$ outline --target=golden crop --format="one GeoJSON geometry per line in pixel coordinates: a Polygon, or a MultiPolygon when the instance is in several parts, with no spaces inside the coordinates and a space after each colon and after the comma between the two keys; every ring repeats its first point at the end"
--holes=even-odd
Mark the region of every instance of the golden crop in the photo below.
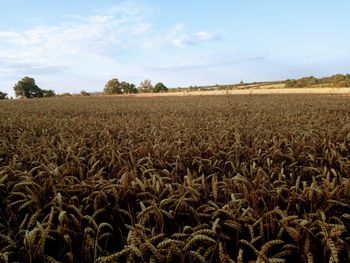
{"type": "Polygon", "coordinates": [[[136,98],[120,97],[60,98],[36,100],[5,101],[0,103],[0,262],[260,262],[350,262],[350,101],[348,96],[310,95],[270,95],[266,96],[205,96],[136,98]]]}

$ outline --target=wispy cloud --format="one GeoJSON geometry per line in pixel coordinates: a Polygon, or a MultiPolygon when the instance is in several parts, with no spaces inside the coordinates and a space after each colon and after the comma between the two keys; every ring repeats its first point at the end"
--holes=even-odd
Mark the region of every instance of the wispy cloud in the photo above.
{"type": "Polygon", "coordinates": [[[200,31],[195,34],[195,35],[199,41],[204,41],[219,40],[221,39],[221,35],[217,33],[213,33],[205,31],[200,31]]]}
{"type": "Polygon", "coordinates": [[[35,63],[22,62],[12,59],[11,59],[0,57],[0,76],[11,76],[14,74],[32,74],[39,75],[52,74],[56,74],[61,73],[66,71],[70,68],[69,67],[65,66],[35,63]]]}
{"type": "Polygon", "coordinates": [[[158,48],[166,46],[173,46],[182,48],[184,47],[196,45],[206,42],[212,41],[216,41],[221,40],[221,34],[217,33],[205,31],[192,32],[188,32],[184,23],[179,22],[174,26],[169,29],[159,32],[154,32],[145,38],[144,47],[149,48],[158,48]]]}
{"type": "MultiPolygon", "coordinates": [[[[40,79],[36,79],[41,83],[43,83],[42,79],[51,79],[55,78],[62,79],[66,79],[67,76],[66,73],[70,72],[70,68],[65,66],[47,64],[35,63],[20,62],[15,60],[11,60],[3,58],[0,58],[0,86],[1,90],[11,95],[13,94],[13,87],[16,81],[25,76],[30,76],[35,77],[40,76],[40,79]]],[[[52,88],[52,83],[48,82],[41,88],[52,88]]],[[[56,85],[56,92],[62,92],[65,90],[56,85]]]]}
{"type": "MultiPolygon", "coordinates": [[[[46,25],[38,26],[22,31],[0,31],[0,57],[18,61],[24,65],[26,63],[46,63],[69,62],[72,57],[106,56],[119,55],[123,53],[135,39],[139,38],[149,33],[151,25],[146,22],[141,10],[137,9],[136,5],[128,4],[122,4],[111,8],[102,13],[88,16],[70,16],[66,22],[53,25],[46,25]]],[[[2,68],[6,65],[0,61],[2,68]]]]}
{"type": "Polygon", "coordinates": [[[214,68],[227,66],[239,64],[247,62],[252,62],[262,60],[264,60],[264,56],[250,55],[234,53],[230,54],[215,53],[201,57],[199,56],[196,61],[192,61],[184,63],[173,64],[156,66],[152,67],[148,67],[149,70],[158,71],[182,71],[195,70],[209,68],[214,68]]]}

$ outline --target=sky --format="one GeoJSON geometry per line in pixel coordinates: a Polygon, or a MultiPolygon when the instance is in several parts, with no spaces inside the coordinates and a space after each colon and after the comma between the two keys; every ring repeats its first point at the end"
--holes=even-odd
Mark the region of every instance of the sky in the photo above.
{"type": "Polygon", "coordinates": [[[112,78],[137,84],[146,79],[150,79],[152,83],[161,82],[170,87],[223,84],[258,81],[277,80],[313,75],[318,77],[341,73],[350,73],[350,19],[348,15],[350,8],[350,1],[346,0],[331,1],[325,0],[264,0],[190,0],[165,1],[157,0],[119,1],[111,0],[62,0],[58,1],[36,0],[1,0],[0,19],[0,90],[14,96],[13,87],[17,81],[26,76],[33,77],[41,89],[54,89],[56,93],[88,91],[102,91],[106,82],[112,78]]]}

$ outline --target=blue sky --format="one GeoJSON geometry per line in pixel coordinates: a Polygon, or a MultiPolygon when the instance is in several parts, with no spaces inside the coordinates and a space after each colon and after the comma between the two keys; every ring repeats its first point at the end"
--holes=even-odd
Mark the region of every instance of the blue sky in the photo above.
{"type": "Polygon", "coordinates": [[[108,80],[114,77],[137,84],[146,78],[151,79],[153,83],[160,81],[171,87],[195,85],[235,83],[241,80],[245,82],[294,78],[308,75],[323,76],[338,73],[350,73],[350,19],[348,15],[350,8],[350,1],[303,0],[265,0],[221,0],[163,1],[157,0],[124,1],[102,0],[97,1],[77,0],[46,1],[42,0],[3,0],[0,12],[0,90],[13,95],[13,85],[24,76],[34,77],[38,85],[44,89],[53,89],[57,92],[101,91],[108,80]]]}

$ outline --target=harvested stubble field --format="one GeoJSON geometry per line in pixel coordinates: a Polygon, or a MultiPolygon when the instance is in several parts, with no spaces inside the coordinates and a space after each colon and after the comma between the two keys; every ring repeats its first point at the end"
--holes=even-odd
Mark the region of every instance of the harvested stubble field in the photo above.
{"type": "Polygon", "coordinates": [[[233,90],[214,90],[192,91],[179,92],[157,93],[149,93],[127,94],[121,96],[134,97],[143,97],[174,96],[205,95],[254,95],[277,94],[326,94],[331,95],[335,94],[349,96],[350,94],[350,89],[348,88],[327,87],[317,88],[285,88],[280,85],[265,85],[258,88],[245,88],[241,87],[233,90]]]}
{"type": "Polygon", "coordinates": [[[0,262],[228,262],[350,262],[350,101],[348,96],[326,95],[274,95],[228,96],[157,97],[153,98],[102,97],[6,101],[0,104],[0,262]]]}

